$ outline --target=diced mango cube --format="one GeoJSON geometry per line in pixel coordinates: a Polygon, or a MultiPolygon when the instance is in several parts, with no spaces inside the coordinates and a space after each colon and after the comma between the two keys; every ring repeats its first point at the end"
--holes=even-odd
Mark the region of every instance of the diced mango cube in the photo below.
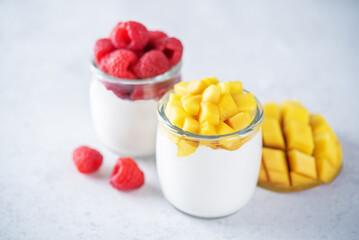
{"type": "Polygon", "coordinates": [[[318,158],[320,159],[316,159],[317,170],[319,179],[327,184],[328,184],[334,179],[336,175],[338,170],[331,165],[325,158],[318,158]]]}
{"type": "Polygon", "coordinates": [[[274,184],[286,186],[290,186],[290,182],[288,174],[288,172],[282,172],[271,170],[269,170],[268,173],[269,178],[270,182],[274,184]]]}
{"type": "Polygon", "coordinates": [[[237,131],[242,129],[246,127],[250,124],[252,120],[250,116],[247,112],[240,112],[230,118],[226,121],[230,127],[237,131]]]}
{"type": "Polygon", "coordinates": [[[192,115],[196,116],[198,113],[200,108],[200,104],[202,99],[202,96],[200,95],[196,95],[194,96],[189,94],[187,95],[186,95],[181,98],[182,104],[183,107],[186,112],[192,115]]]}
{"type": "Polygon", "coordinates": [[[211,102],[215,104],[218,104],[220,98],[221,92],[221,90],[219,86],[215,85],[211,85],[205,89],[202,96],[202,101],[205,102],[211,102]]]}
{"type": "Polygon", "coordinates": [[[260,182],[267,182],[268,180],[267,174],[264,167],[263,162],[261,162],[261,164],[258,180],[260,182]]]}
{"type": "Polygon", "coordinates": [[[263,105],[264,114],[264,118],[275,118],[279,123],[281,116],[280,108],[278,104],[274,102],[271,102],[263,105]]]}
{"type": "Polygon", "coordinates": [[[231,90],[231,88],[229,82],[221,82],[217,85],[221,88],[221,94],[230,94],[231,90]]]}
{"type": "Polygon", "coordinates": [[[307,155],[297,150],[289,150],[288,153],[289,164],[291,171],[304,175],[311,178],[315,179],[317,178],[316,165],[315,159],[313,156],[307,155]]]}
{"type": "Polygon", "coordinates": [[[301,186],[311,184],[317,183],[318,182],[317,180],[300,174],[292,171],[290,173],[291,184],[294,186],[301,186]]]}
{"type": "Polygon", "coordinates": [[[288,106],[286,110],[283,114],[283,122],[285,126],[289,121],[294,120],[299,122],[303,124],[309,124],[309,121],[310,115],[308,110],[301,106],[288,106]]]}
{"type": "Polygon", "coordinates": [[[215,126],[207,121],[200,123],[199,134],[204,135],[216,135],[216,130],[215,126]]]}
{"type": "Polygon", "coordinates": [[[233,82],[229,82],[230,88],[230,93],[233,94],[241,94],[243,93],[242,82],[238,81],[231,81],[233,82]]]}
{"type": "Polygon", "coordinates": [[[207,86],[209,86],[213,84],[218,84],[219,81],[218,81],[217,77],[207,77],[201,80],[205,83],[206,83],[207,86]]]}
{"type": "Polygon", "coordinates": [[[323,158],[329,161],[332,165],[334,167],[340,166],[340,159],[338,159],[338,147],[334,140],[329,133],[321,135],[317,136],[316,136],[314,140],[315,144],[314,155],[316,159],[317,159],[323,158]]]}
{"type": "Polygon", "coordinates": [[[234,132],[234,129],[233,129],[225,123],[223,121],[219,121],[219,123],[216,127],[216,131],[218,135],[224,135],[229,134],[234,132]]]}
{"type": "Polygon", "coordinates": [[[174,89],[175,93],[179,95],[183,95],[186,94],[186,90],[189,83],[187,82],[180,82],[174,85],[174,89]]]}
{"type": "Polygon", "coordinates": [[[284,129],[287,146],[288,150],[296,149],[301,151],[306,154],[311,155],[312,155],[314,148],[314,142],[311,129],[309,125],[303,124],[299,122],[293,120],[286,124],[286,125],[284,129]]]}
{"type": "Polygon", "coordinates": [[[224,94],[220,99],[218,106],[220,117],[221,120],[224,121],[232,117],[238,113],[239,111],[237,106],[235,102],[230,94],[224,94]]]}
{"type": "Polygon", "coordinates": [[[285,148],[285,144],[284,139],[281,128],[279,122],[276,118],[272,118],[268,117],[263,120],[262,127],[263,140],[264,146],[269,147],[279,148],[284,150],[285,148]]]}
{"type": "Polygon", "coordinates": [[[177,144],[178,149],[177,152],[177,156],[180,157],[184,157],[189,155],[195,152],[198,146],[198,143],[196,142],[191,141],[183,139],[180,139],[177,144]]]}
{"type": "Polygon", "coordinates": [[[239,111],[248,111],[246,112],[254,111],[256,108],[256,102],[254,97],[252,93],[245,93],[241,94],[233,94],[233,98],[237,106],[239,111]]]}
{"type": "Polygon", "coordinates": [[[178,108],[182,109],[182,102],[180,101],[170,101],[172,102],[168,102],[165,108],[165,113],[168,119],[170,119],[173,114],[176,110],[178,108]]]}
{"type": "Polygon", "coordinates": [[[264,147],[262,150],[262,158],[265,166],[268,172],[272,171],[285,172],[286,172],[288,176],[288,168],[286,158],[284,153],[285,152],[281,150],[268,148],[264,147]]]}
{"type": "Polygon", "coordinates": [[[168,102],[176,102],[181,101],[182,95],[177,94],[175,93],[171,93],[169,96],[168,102]]]}
{"type": "Polygon", "coordinates": [[[219,111],[217,105],[214,104],[210,102],[202,102],[201,105],[199,116],[199,118],[198,118],[201,123],[207,121],[213,125],[217,125],[219,122],[219,111]]]}
{"type": "Polygon", "coordinates": [[[193,133],[198,133],[199,129],[199,124],[197,120],[190,118],[185,118],[183,126],[183,130],[186,131],[193,133]]]}
{"type": "Polygon", "coordinates": [[[167,116],[172,124],[180,128],[182,128],[184,123],[185,118],[191,116],[187,113],[186,113],[184,109],[179,107],[173,107],[172,109],[168,110],[169,114],[167,116]]]}
{"type": "Polygon", "coordinates": [[[194,95],[202,94],[203,91],[207,88],[207,84],[201,80],[199,79],[189,82],[186,91],[191,94],[194,95]]]}
{"type": "Polygon", "coordinates": [[[219,142],[220,146],[224,149],[231,151],[233,151],[239,149],[243,144],[247,142],[249,138],[242,138],[238,135],[232,135],[230,136],[220,137],[219,142]]]}

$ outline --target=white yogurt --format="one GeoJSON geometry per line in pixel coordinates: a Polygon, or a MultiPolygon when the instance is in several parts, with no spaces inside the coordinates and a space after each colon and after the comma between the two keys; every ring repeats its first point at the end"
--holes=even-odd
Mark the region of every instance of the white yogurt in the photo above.
{"type": "Polygon", "coordinates": [[[159,178],[163,192],[168,201],[180,210],[188,214],[200,217],[210,218],[226,216],[235,212],[244,206],[250,199],[253,194],[256,187],[260,166],[261,159],[262,141],[261,131],[259,131],[247,142],[238,149],[234,151],[230,151],[221,149],[215,150],[205,146],[199,146],[196,152],[186,157],[177,157],[177,147],[160,129],[159,125],[157,135],[157,149],[156,153],[157,169],[159,178]]]}
{"type": "Polygon", "coordinates": [[[94,124],[96,133],[101,141],[107,146],[113,150],[119,153],[130,156],[140,156],[151,155],[155,153],[155,145],[157,118],[156,111],[157,101],[153,100],[144,100],[132,101],[120,99],[111,91],[106,89],[102,83],[96,80],[93,80],[90,87],[90,98],[93,122],[94,124]]]}

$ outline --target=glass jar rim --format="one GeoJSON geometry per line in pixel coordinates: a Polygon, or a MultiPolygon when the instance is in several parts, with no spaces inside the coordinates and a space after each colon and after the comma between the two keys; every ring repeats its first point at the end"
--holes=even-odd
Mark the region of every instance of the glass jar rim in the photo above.
{"type": "Polygon", "coordinates": [[[125,85],[138,85],[151,84],[155,83],[164,82],[178,74],[182,66],[182,60],[166,72],[153,78],[141,79],[123,79],[114,77],[104,72],[97,66],[93,57],[92,57],[90,61],[90,67],[93,73],[102,78],[106,81],[108,82],[115,83],[119,83],[125,85]]]}
{"type": "MultiPolygon", "coordinates": [[[[256,127],[263,121],[264,113],[262,105],[258,99],[253,95],[255,99],[256,103],[256,113],[254,118],[250,124],[244,128],[238,131],[232,133],[221,135],[204,135],[192,133],[184,130],[172,124],[167,117],[165,113],[165,107],[168,100],[170,94],[175,91],[171,90],[166,93],[159,101],[157,108],[157,113],[160,123],[165,125],[168,130],[177,135],[192,139],[216,141],[223,137],[230,137],[234,136],[238,137],[246,137],[256,132],[256,127]]],[[[243,90],[244,93],[251,93],[244,89],[243,90]]]]}

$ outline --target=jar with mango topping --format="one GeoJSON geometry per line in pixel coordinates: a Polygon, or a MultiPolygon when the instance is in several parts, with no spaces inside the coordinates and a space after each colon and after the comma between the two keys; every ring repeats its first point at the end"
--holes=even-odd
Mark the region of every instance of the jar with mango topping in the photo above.
{"type": "Polygon", "coordinates": [[[160,101],[158,107],[158,113],[159,123],[157,133],[157,141],[156,158],[158,174],[163,193],[169,202],[180,211],[198,217],[211,218],[227,216],[242,208],[251,198],[256,187],[261,159],[262,142],[261,125],[263,117],[263,112],[261,104],[251,93],[242,90],[242,82],[227,82],[219,83],[216,78],[205,78],[205,79],[179,83],[175,85],[174,90],[166,94],[160,101]]]}

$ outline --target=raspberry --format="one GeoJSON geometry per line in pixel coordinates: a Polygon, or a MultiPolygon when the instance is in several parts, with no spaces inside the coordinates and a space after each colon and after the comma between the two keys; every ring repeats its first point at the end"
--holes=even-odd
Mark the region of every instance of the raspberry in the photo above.
{"type": "Polygon", "coordinates": [[[182,42],[175,38],[163,38],[158,40],[155,43],[155,49],[161,51],[166,55],[169,60],[170,65],[171,67],[175,65],[181,60],[183,49],[182,42]]]}
{"type": "Polygon", "coordinates": [[[119,83],[115,83],[111,82],[101,81],[102,83],[106,88],[106,89],[111,91],[119,98],[124,99],[128,99],[130,96],[134,88],[133,86],[129,85],[124,85],[119,83]]]}
{"type": "Polygon", "coordinates": [[[160,51],[154,50],[150,50],[143,55],[135,66],[134,71],[138,78],[151,78],[164,73],[169,70],[170,66],[169,67],[169,62],[166,56],[160,51]]]}
{"type": "Polygon", "coordinates": [[[170,89],[178,82],[180,81],[180,78],[176,77],[171,79],[164,82],[155,83],[150,85],[140,85],[136,86],[132,93],[130,97],[130,100],[134,101],[139,100],[145,100],[154,99],[158,100],[170,89]]]}
{"type": "Polygon", "coordinates": [[[136,75],[132,72],[132,67],[137,63],[138,59],[135,53],[129,50],[125,49],[118,49],[106,55],[101,61],[100,66],[101,70],[102,70],[112,76],[119,78],[132,79],[137,79],[136,75]]]}
{"type": "Polygon", "coordinates": [[[107,54],[113,51],[115,48],[112,43],[110,39],[106,38],[104,38],[96,41],[94,48],[94,53],[96,64],[99,65],[102,58],[107,54]]]}
{"type": "Polygon", "coordinates": [[[159,31],[148,31],[149,36],[149,40],[146,48],[148,49],[146,50],[150,50],[154,48],[155,46],[155,42],[160,39],[165,38],[167,38],[167,34],[163,33],[165,32],[159,31]]]}
{"type": "Polygon", "coordinates": [[[127,22],[119,22],[115,27],[110,34],[110,38],[112,42],[116,48],[127,48],[131,50],[139,50],[143,49],[146,45],[149,39],[148,31],[145,26],[140,23],[133,21],[129,21],[127,22]]]}
{"type": "Polygon", "coordinates": [[[116,164],[115,165],[111,176],[110,183],[113,187],[119,190],[129,190],[133,189],[138,188],[144,184],[144,176],[143,172],[139,169],[137,163],[131,158],[119,158],[116,164]]]}
{"type": "Polygon", "coordinates": [[[76,148],[73,153],[73,160],[79,172],[84,173],[91,173],[97,170],[101,165],[103,160],[103,156],[97,150],[90,148],[86,146],[81,146],[77,148],[76,148]]]}

